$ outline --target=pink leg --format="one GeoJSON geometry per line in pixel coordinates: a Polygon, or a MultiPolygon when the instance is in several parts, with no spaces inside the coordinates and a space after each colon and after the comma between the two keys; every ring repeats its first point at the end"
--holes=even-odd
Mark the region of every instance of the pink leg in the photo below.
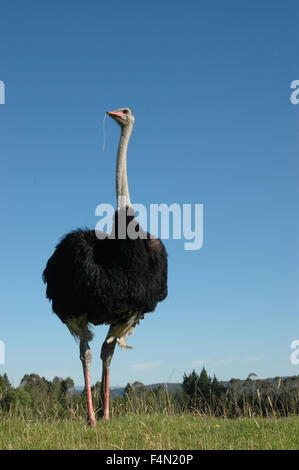
{"type": "Polygon", "coordinates": [[[87,404],[87,408],[88,414],[87,423],[91,426],[95,426],[96,422],[93,409],[92,400],[90,381],[90,367],[92,358],[91,351],[89,348],[88,342],[85,340],[80,340],[80,358],[82,362],[84,375],[85,385],[87,404]]]}
{"type": "Polygon", "coordinates": [[[87,421],[89,425],[93,426],[97,423],[96,422],[93,409],[92,400],[91,390],[90,383],[90,377],[89,368],[87,368],[85,374],[85,384],[87,399],[88,421],[87,419],[87,421]]]}
{"type": "Polygon", "coordinates": [[[104,419],[105,421],[109,421],[109,367],[107,367],[106,370],[105,390],[105,404],[104,415],[104,419]]]}

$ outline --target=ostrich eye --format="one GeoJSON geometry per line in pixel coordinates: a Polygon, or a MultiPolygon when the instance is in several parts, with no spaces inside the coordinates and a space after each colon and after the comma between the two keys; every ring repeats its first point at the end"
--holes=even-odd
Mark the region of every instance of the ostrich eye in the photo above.
{"type": "Polygon", "coordinates": [[[126,109],[124,109],[123,112],[123,114],[128,114],[129,111],[126,109]]]}

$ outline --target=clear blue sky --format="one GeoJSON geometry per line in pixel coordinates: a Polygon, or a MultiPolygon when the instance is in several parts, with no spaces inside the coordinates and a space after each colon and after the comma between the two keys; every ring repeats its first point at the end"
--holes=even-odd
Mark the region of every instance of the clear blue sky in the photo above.
{"type": "MultiPolygon", "coordinates": [[[[298,141],[299,107],[290,103],[290,82],[299,78],[298,60],[298,27],[299,11],[297,2],[170,0],[145,2],[138,0],[17,2],[1,1],[0,22],[0,79],[6,84],[6,104],[0,106],[1,202],[2,227],[0,233],[1,264],[0,339],[6,344],[6,363],[0,367],[17,386],[24,373],[35,372],[48,378],[72,376],[78,386],[83,383],[78,347],[65,327],[51,311],[41,279],[41,273],[59,238],[73,228],[96,225],[95,207],[102,202],[115,204],[114,169],[119,130],[111,120],[106,120],[107,140],[103,154],[102,120],[106,110],[128,105],[134,111],[136,122],[129,148],[128,169],[132,202],[143,203],[202,203],[204,207],[204,245],[200,251],[184,251],[183,241],[165,241],[169,256],[169,295],[153,314],[148,314],[128,340],[134,350],[116,350],[111,369],[111,385],[122,385],[137,379],[145,383],[182,380],[183,372],[200,371],[203,365],[220,379],[244,378],[253,371],[260,377],[299,374],[299,367],[290,363],[290,341],[299,339],[298,308],[298,141]]],[[[100,379],[100,348],[108,327],[94,328],[92,382],[100,379]]]]}

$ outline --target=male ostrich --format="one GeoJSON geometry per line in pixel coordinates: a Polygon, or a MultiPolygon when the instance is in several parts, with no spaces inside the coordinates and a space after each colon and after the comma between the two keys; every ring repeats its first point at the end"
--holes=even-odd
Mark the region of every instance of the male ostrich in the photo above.
{"type": "Polygon", "coordinates": [[[92,357],[89,342],[93,337],[88,325],[109,324],[110,328],[101,350],[101,356],[103,368],[98,416],[109,421],[109,368],[117,342],[119,346],[129,348],[126,344],[127,337],[143,317],[145,313],[154,311],[158,302],[163,300],[167,295],[167,254],[162,241],[143,231],[135,218],[129,195],[127,176],[127,148],[135,120],[130,108],[122,108],[115,111],[106,112],[122,127],[117,156],[116,180],[117,206],[115,213],[112,234],[108,235],[94,230],[83,230],[79,229],[69,233],[62,238],[49,260],[43,273],[43,278],[47,286],[46,295],[52,302],[52,309],[65,324],[80,343],[80,358],[82,362],[87,400],[88,424],[95,425],[95,416],[93,410],[90,383],[90,369],[92,357]],[[130,237],[132,228],[138,236],[130,237]]]}

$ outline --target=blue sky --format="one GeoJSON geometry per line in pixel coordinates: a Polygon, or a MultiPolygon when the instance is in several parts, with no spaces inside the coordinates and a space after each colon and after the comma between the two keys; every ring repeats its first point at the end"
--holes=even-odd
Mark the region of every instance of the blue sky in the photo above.
{"type": "MultiPolygon", "coordinates": [[[[111,120],[106,120],[106,148],[103,154],[102,120],[106,110],[126,106],[132,107],[136,120],[128,155],[128,173],[132,203],[201,203],[204,207],[204,244],[199,251],[184,251],[184,240],[166,240],[165,244],[169,254],[169,296],[152,314],[148,314],[128,340],[134,350],[116,350],[111,368],[111,385],[122,385],[135,380],[150,383],[182,380],[183,372],[200,371],[204,364],[209,374],[225,380],[254,372],[260,377],[299,374],[299,365],[290,364],[290,342],[299,338],[298,309],[298,141],[299,107],[290,103],[290,83],[298,78],[298,6],[295,1],[270,2],[171,0],[146,2],[136,1],[30,1],[24,2],[1,1],[0,18],[0,79],[5,83],[6,103],[0,106],[1,201],[0,340],[5,342],[6,360],[0,367],[17,386],[24,373],[35,372],[48,378],[72,376],[78,386],[83,383],[78,347],[65,327],[51,311],[41,279],[41,273],[59,238],[73,228],[96,225],[95,207],[102,202],[115,204],[114,170],[119,130],[111,120]]],[[[108,327],[94,328],[92,382],[100,379],[100,348],[108,327]]]]}

